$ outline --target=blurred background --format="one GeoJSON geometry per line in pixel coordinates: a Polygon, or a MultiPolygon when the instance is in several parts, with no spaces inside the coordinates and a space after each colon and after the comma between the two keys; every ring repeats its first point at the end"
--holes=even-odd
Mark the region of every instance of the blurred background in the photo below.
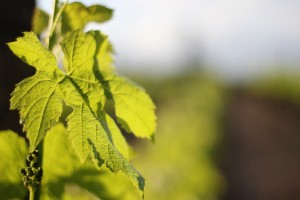
{"type": "MultiPolygon", "coordinates": [[[[116,64],[119,70],[128,73],[141,73],[155,75],[168,75],[179,74],[190,69],[205,70],[227,79],[242,80],[252,78],[264,72],[277,69],[293,71],[298,70],[297,64],[300,60],[300,28],[299,16],[300,2],[293,0],[209,0],[154,0],[150,1],[142,0],[129,0],[125,1],[115,0],[108,1],[104,0],[82,0],[87,5],[98,3],[105,5],[115,10],[113,19],[107,23],[100,25],[92,24],[87,28],[99,28],[104,32],[108,34],[116,50],[116,64]]],[[[51,8],[52,1],[39,0],[37,5],[49,12],[51,8]]]]}
{"type": "MultiPolygon", "coordinates": [[[[99,29],[108,34],[116,52],[115,59],[116,67],[120,74],[124,74],[146,88],[157,106],[158,126],[155,143],[129,138],[136,152],[132,162],[146,179],[145,199],[155,200],[290,200],[300,199],[300,20],[300,1],[290,0],[156,0],[149,1],[143,0],[113,0],[109,1],[85,0],[86,5],[98,3],[114,9],[115,13],[112,20],[102,25],[90,24],[87,29],[99,29]]],[[[7,7],[1,7],[1,35],[2,35],[0,56],[1,60],[1,96],[6,97],[1,99],[1,129],[18,129],[17,121],[11,126],[16,117],[9,117],[7,100],[14,84],[32,72],[22,72],[24,67],[22,62],[9,57],[9,53],[3,43],[12,40],[23,31],[30,30],[30,15],[35,1],[11,0],[7,7]],[[20,75],[16,77],[16,69],[20,75]]],[[[39,0],[35,4],[49,13],[51,9],[51,1],[39,0]]],[[[134,199],[134,195],[128,190],[123,190],[123,199],[134,199]]]]}

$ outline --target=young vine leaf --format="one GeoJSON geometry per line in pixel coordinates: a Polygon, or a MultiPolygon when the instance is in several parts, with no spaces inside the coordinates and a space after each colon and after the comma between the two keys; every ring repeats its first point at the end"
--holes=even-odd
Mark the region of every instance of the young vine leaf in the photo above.
{"type": "Polygon", "coordinates": [[[74,3],[67,4],[62,14],[62,32],[63,34],[68,32],[71,31],[84,28],[89,22],[95,22],[100,23],[104,22],[108,20],[112,17],[113,11],[113,10],[104,6],[100,5],[92,5],[88,7],[87,7],[83,4],[79,2],[72,2],[74,3]]]}
{"type": "Polygon", "coordinates": [[[156,119],[154,111],[154,105],[145,91],[128,80],[115,74],[110,67],[110,51],[106,36],[97,31],[84,32],[78,30],[69,33],[63,40],[61,44],[65,59],[65,72],[57,68],[55,56],[41,44],[35,34],[31,32],[25,32],[23,37],[18,38],[17,41],[8,44],[11,50],[26,63],[36,68],[36,74],[24,80],[18,84],[12,95],[11,102],[11,108],[20,110],[20,116],[30,144],[31,153],[43,139],[50,128],[57,123],[63,110],[63,101],[74,110],[67,118],[68,122],[67,130],[71,142],[82,163],[85,159],[91,154],[95,162],[100,167],[104,162],[111,171],[116,172],[120,171],[127,175],[143,196],[144,179],[131,165],[128,161],[128,149],[127,144],[115,122],[104,110],[104,106],[107,100],[113,100],[116,112],[117,121],[127,130],[139,137],[148,138],[153,138],[156,127],[156,119]]]}
{"type": "Polygon", "coordinates": [[[38,35],[40,34],[47,28],[49,20],[49,15],[44,11],[43,10],[36,7],[34,10],[33,16],[32,19],[32,28],[33,32],[37,34],[38,35]]]}

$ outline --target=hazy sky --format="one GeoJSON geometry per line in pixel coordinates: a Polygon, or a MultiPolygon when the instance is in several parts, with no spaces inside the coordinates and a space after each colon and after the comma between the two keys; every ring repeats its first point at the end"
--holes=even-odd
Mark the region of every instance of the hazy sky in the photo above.
{"type": "MultiPolygon", "coordinates": [[[[107,1],[85,0],[86,5],[99,3],[115,9],[114,19],[100,26],[101,30],[109,35],[116,51],[116,66],[122,70],[143,71],[150,73],[168,73],[176,71],[187,63],[203,63],[209,66],[212,70],[230,77],[240,77],[255,73],[276,64],[291,64],[300,63],[300,0],[149,0],[111,0],[107,1]]],[[[42,0],[40,4],[42,8],[49,10],[51,1],[42,0]]]]}

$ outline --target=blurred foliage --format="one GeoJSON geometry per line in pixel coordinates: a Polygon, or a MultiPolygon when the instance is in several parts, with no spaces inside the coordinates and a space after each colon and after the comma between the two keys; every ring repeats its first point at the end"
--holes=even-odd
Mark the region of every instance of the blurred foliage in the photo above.
{"type": "Polygon", "coordinates": [[[25,160],[27,153],[27,149],[25,140],[21,137],[11,131],[1,131],[0,134],[0,200],[9,199],[14,199],[21,198],[25,197],[26,193],[26,189],[23,185],[21,181],[21,177],[19,174],[20,169],[25,167],[25,160]]]}
{"type": "Polygon", "coordinates": [[[35,8],[33,15],[32,22],[32,31],[37,34],[40,34],[47,28],[49,19],[49,15],[44,11],[38,8],[35,8]]]}
{"type": "Polygon", "coordinates": [[[261,96],[269,97],[270,98],[279,100],[283,100],[298,104],[300,104],[300,77],[298,73],[293,74],[277,73],[270,73],[258,79],[252,84],[250,85],[249,89],[253,92],[261,96]]]}
{"type": "MultiPolygon", "coordinates": [[[[164,200],[168,199],[177,200],[202,200],[211,200],[216,199],[222,192],[224,188],[224,181],[218,169],[216,153],[222,139],[221,127],[225,96],[224,88],[213,79],[208,76],[192,75],[186,75],[186,76],[162,80],[163,81],[148,82],[139,80],[142,84],[150,93],[158,108],[158,128],[155,145],[149,142],[138,141],[134,143],[138,149],[139,154],[135,157],[134,164],[141,172],[147,180],[145,190],[145,199],[152,200],[164,200]]],[[[128,192],[122,199],[132,200],[137,198],[128,192]]]]}

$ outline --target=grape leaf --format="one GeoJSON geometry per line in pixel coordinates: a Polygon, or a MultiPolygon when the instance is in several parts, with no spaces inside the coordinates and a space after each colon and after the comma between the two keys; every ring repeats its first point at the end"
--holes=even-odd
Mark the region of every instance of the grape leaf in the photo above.
{"type": "MultiPolygon", "coordinates": [[[[11,102],[11,109],[20,109],[21,120],[24,124],[24,128],[27,132],[30,144],[30,151],[33,151],[51,127],[57,123],[63,108],[63,101],[74,110],[71,113],[68,117],[68,126],[67,131],[71,142],[81,161],[84,162],[90,153],[99,168],[104,162],[111,171],[116,172],[120,171],[126,174],[143,196],[144,184],[144,179],[131,165],[128,161],[128,146],[120,131],[114,121],[105,113],[104,108],[105,102],[110,99],[114,100],[117,115],[119,120],[123,126],[128,125],[128,130],[132,131],[138,136],[149,138],[153,135],[156,125],[154,111],[154,106],[150,98],[144,91],[127,80],[114,74],[113,71],[105,75],[102,74],[100,63],[107,64],[107,62],[102,62],[98,60],[104,57],[98,55],[102,52],[103,42],[107,41],[101,33],[93,31],[85,33],[78,30],[67,34],[61,45],[65,56],[66,72],[64,73],[57,67],[55,58],[51,52],[44,48],[33,33],[25,33],[23,37],[19,38],[14,42],[8,44],[12,51],[19,57],[31,66],[35,67],[37,71],[35,75],[26,79],[18,84],[12,95],[11,102]],[[126,108],[128,114],[124,114],[126,108]],[[104,40],[99,40],[100,36],[104,40]]],[[[107,51],[104,55],[108,55],[107,51]]]]}
{"type": "Polygon", "coordinates": [[[38,72],[33,76],[25,79],[19,83],[13,92],[11,100],[11,109],[20,109],[20,122],[24,124],[23,129],[27,132],[27,136],[30,142],[30,151],[32,152],[44,137],[46,133],[58,120],[62,112],[62,94],[58,86],[58,84],[63,75],[56,66],[56,60],[53,54],[43,47],[33,32],[26,32],[22,38],[18,38],[17,41],[8,44],[11,50],[19,57],[28,64],[36,68],[38,72]]]}
{"type": "Polygon", "coordinates": [[[117,120],[122,126],[126,131],[134,133],[138,137],[147,138],[149,139],[154,137],[154,133],[156,128],[156,117],[154,112],[155,106],[144,89],[138,86],[134,83],[127,79],[119,76],[111,75],[112,74],[104,76],[105,80],[107,86],[105,87],[107,96],[107,98],[113,100],[116,112],[117,120]]]}
{"type": "Polygon", "coordinates": [[[72,2],[74,3],[67,4],[62,14],[62,34],[79,29],[83,29],[87,23],[92,22],[97,22],[99,23],[104,22],[108,20],[112,17],[113,11],[113,10],[101,5],[94,5],[87,7],[81,3],[79,2],[72,2]]]}
{"type": "Polygon", "coordinates": [[[17,38],[17,41],[8,43],[9,48],[13,51],[14,54],[23,60],[23,61],[31,66],[35,67],[38,71],[41,71],[51,73],[57,72],[58,70],[55,56],[43,46],[41,44],[39,40],[34,33],[30,32],[25,32],[23,37],[21,37],[17,38]]]}
{"type": "Polygon", "coordinates": [[[26,79],[19,83],[13,93],[11,100],[11,109],[20,109],[21,122],[24,122],[23,130],[27,131],[27,136],[30,142],[30,151],[33,151],[40,142],[44,137],[46,133],[58,120],[62,112],[62,94],[58,86],[58,81],[50,78],[46,75],[40,72],[35,75],[31,77],[26,79]]]}

